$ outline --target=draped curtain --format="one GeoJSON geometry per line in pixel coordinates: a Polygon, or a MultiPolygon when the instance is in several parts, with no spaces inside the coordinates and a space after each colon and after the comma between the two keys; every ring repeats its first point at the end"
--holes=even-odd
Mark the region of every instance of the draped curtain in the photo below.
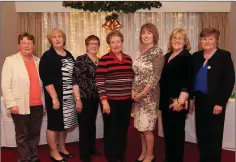
{"type": "Polygon", "coordinates": [[[218,29],[220,31],[220,35],[218,44],[219,48],[226,49],[228,50],[228,34],[231,34],[229,33],[228,32],[228,13],[201,13],[200,19],[201,25],[201,29],[209,27],[212,27],[218,29]]]}
{"type": "MultiPolygon", "coordinates": [[[[139,50],[139,34],[141,26],[145,23],[149,22],[154,23],[157,27],[159,31],[159,45],[162,49],[165,54],[167,51],[167,45],[170,34],[174,28],[180,27],[186,29],[188,35],[192,46],[192,51],[198,50],[198,37],[200,30],[200,13],[174,13],[145,12],[139,13],[129,14],[119,13],[119,20],[122,25],[123,23],[123,28],[120,29],[124,36],[123,51],[128,54],[134,59],[136,54],[139,50]]],[[[98,55],[101,56],[109,51],[109,47],[106,42],[106,37],[109,32],[110,31],[102,27],[102,25],[105,21],[105,17],[110,13],[105,13],[101,12],[97,13],[81,12],[69,13],[43,13],[43,17],[42,39],[43,37],[42,49],[43,51],[47,50],[50,46],[46,38],[47,33],[53,28],[59,28],[63,30],[67,36],[66,43],[66,48],[76,57],[86,52],[84,41],[86,37],[92,34],[96,35],[100,38],[101,44],[100,49],[98,55]]]]}
{"type": "MultiPolygon", "coordinates": [[[[138,12],[129,14],[119,13],[119,20],[123,27],[124,28],[119,29],[124,35],[123,51],[128,54],[134,59],[136,54],[139,50],[139,34],[141,26],[145,23],[149,22],[153,23],[157,26],[159,33],[159,46],[165,54],[167,51],[167,45],[170,33],[177,27],[184,28],[187,32],[192,48],[190,52],[194,52],[199,50],[199,34],[202,29],[206,27],[214,27],[220,31],[219,47],[227,50],[227,38],[229,33],[227,29],[228,19],[227,13],[178,13],[168,12],[164,13],[158,12],[138,12]]],[[[41,56],[43,52],[47,50],[50,45],[46,37],[47,33],[53,28],[59,28],[63,30],[67,36],[65,49],[67,49],[76,57],[87,52],[86,51],[84,41],[86,37],[92,34],[96,35],[100,38],[101,44],[98,55],[101,56],[109,51],[109,47],[106,42],[106,36],[110,31],[102,27],[102,25],[105,21],[105,17],[111,13],[105,12],[81,12],[59,13],[49,13],[18,13],[18,33],[26,31],[34,35],[36,40],[36,56],[41,56]]]]}
{"type": "Polygon", "coordinates": [[[48,32],[53,28],[57,28],[62,29],[65,33],[67,37],[66,38],[66,44],[65,48],[69,50],[73,55],[75,57],[86,53],[85,43],[84,40],[85,40],[87,36],[92,35],[92,34],[98,36],[100,39],[100,49],[98,54],[100,55],[104,53],[104,52],[108,50],[108,47],[106,41],[106,35],[110,32],[105,29],[101,27],[106,15],[110,14],[108,13],[92,13],[84,12],[82,13],[43,13],[43,22],[42,35],[43,39],[42,50],[44,51],[48,49],[50,45],[46,37],[48,32]]]}
{"type": "Polygon", "coordinates": [[[18,13],[18,30],[18,34],[23,32],[27,32],[34,35],[35,39],[35,45],[36,47],[34,55],[39,56],[43,55],[42,54],[42,13],[18,13]]]}

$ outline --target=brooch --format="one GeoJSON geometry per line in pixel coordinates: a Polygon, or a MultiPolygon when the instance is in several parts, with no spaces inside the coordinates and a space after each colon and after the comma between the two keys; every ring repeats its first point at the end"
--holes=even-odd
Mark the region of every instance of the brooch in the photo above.
{"type": "Polygon", "coordinates": [[[208,66],[207,69],[211,69],[211,66],[208,66]]]}

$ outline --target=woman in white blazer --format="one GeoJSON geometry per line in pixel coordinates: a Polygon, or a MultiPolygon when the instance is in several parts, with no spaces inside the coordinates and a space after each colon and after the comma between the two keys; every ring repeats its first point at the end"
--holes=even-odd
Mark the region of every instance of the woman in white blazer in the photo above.
{"type": "Polygon", "coordinates": [[[35,47],[35,41],[34,36],[28,33],[23,33],[18,36],[18,46],[19,50],[17,54],[12,55],[6,58],[2,70],[2,81],[1,83],[3,95],[6,107],[11,114],[15,125],[16,137],[16,141],[17,147],[19,154],[19,162],[41,162],[38,158],[37,152],[37,148],[40,138],[40,132],[43,114],[43,106],[44,98],[42,86],[38,72],[39,58],[33,56],[34,51],[35,47]]]}

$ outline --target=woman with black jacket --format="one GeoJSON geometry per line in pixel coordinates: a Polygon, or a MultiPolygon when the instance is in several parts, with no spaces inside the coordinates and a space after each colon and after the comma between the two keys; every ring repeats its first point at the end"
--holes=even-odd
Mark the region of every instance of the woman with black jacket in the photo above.
{"type": "Polygon", "coordinates": [[[226,105],[230,96],[232,92],[235,80],[235,74],[230,52],[217,48],[218,41],[220,33],[219,31],[213,28],[206,28],[201,31],[200,36],[200,43],[202,50],[194,53],[192,57],[194,70],[194,82],[195,108],[196,131],[199,149],[200,157],[200,162],[221,162],[221,156],[223,133],[224,127],[225,111],[226,105]]]}
{"type": "Polygon", "coordinates": [[[188,98],[192,88],[192,71],[191,54],[188,52],[191,48],[189,40],[184,29],[178,28],[171,33],[169,38],[168,49],[169,52],[165,55],[165,62],[160,82],[160,109],[162,112],[162,119],[163,127],[165,142],[165,149],[166,151],[165,162],[183,162],[184,152],[185,130],[185,121],[187,112],[188,104],[188,98]]]}

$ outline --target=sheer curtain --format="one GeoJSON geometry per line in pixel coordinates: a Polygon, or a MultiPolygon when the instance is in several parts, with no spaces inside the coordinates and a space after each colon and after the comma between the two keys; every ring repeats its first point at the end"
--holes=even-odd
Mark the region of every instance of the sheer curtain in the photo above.
{"type": "Polygon", "coordinates": [[[167,51],[167,46],[169,37],[171,33],[174,29],[178,27],[180,28],[184,28],[186,31],[191,43],[192,49],[191,51],[193,52],[197,51],[198,47],[199,33],[200,28],[199,24],[200,20],[200,15],[197,13],[171,13],[151,12],[142,12],[144,13],[126,14],[120,14],[120,21],[124,26],[120,31],[124,34],[125,40],[123,45],[125,50],[124,51],[131,55],[134,58],[136,54],[139,49],[139,37],[140,29],[142,25],[149,22],[154,24],[156,25],[159,32],[159,46],[163,51],[165,54],[167,51]]]}
{"type": "MultiPolygon", "coordinates": [[[[148,12],[144,12],[142,13],[127,14],[121,13],[119,15],[119,21],[124,27],[120,29],[124,36],[123,51],[128,54],[134,59],[136,54],[139,49],[139,37],[140,27],[145,23],[149,22],[154,23],[157,27],[159,31],[159,46],[165,54],[167,51],[167,45],[169,36],[173,29],[179,27],[183,28],[187,31],[192,47],[192,52],[197,51],[198,49],[198,44],[200,28],[200,13],[170,13],[148,12]]],[[[87,36],[93,34],[97,35],[101,39],[101,44],[100,49],[98,55],[101,56],[109,51],[109,47],[106,42],[106,36],[109,32],[109,30],[103,28],[102,25],[105,21],[105,17],[111,13],[102,13],[77,12],[73,13],[43,13],[42,20],[43,18],[42,35],[43,40],[42,47],[42,51],[47,50],[50,46],[46,38],[47,33],[53,28],[56,27],[62,29],[66,33],[67,37],[66,44],[66,48],[76,57],[86,52],[84,41],[87,36]]]]}
{"type": "Polygon", "coordinates": [[[42,38],[43,36],[42,50],[44,51],[48,49],[50,45],[46,37],[48,32],[53,28],[57,28],[62,29],[65,33],[67,37],[66,40],[66,44],[65,48],[71,52],[74,57],[81,55],[86,53],[85,42],[83,41],[87,38],[86,37],[93,34],[99,37],[100,39],[100,48],[98,54],[100,56],[104,54],[108,51],[108,47],[106,41],[106,35],[110,32],[102,27],[101,27],[104,22],[105,18],[109,13],[92,13],[85,12],[81,13],[43,13],[43,17],[42,38]]]}
{"type": "Polygon", "coordinates": [[[17,26],[18,34],[24,32],[29,32],[29,33],[34,35],[35,39],[36,48],[35,51],[34,55],[39,56],[43,55],[42,54],[42,47],[41,49],[42,43],[42,27],[41,29],[42,23],[42,13],[18,13],[17,17],[18,15],[17,21],[18,19],[17,26]]]}
{"type": "Polygon", "coordinates": [[[219,48],[226,49],[228,49],[228,34],[231,34],[229,33],[228,32],[228,13],[201,13],[200,17],[201,23],[201,27],[202,29],[208,27],[213,27],[219,30],[220,32],[220,36],[218,44],[219,48]]]}

